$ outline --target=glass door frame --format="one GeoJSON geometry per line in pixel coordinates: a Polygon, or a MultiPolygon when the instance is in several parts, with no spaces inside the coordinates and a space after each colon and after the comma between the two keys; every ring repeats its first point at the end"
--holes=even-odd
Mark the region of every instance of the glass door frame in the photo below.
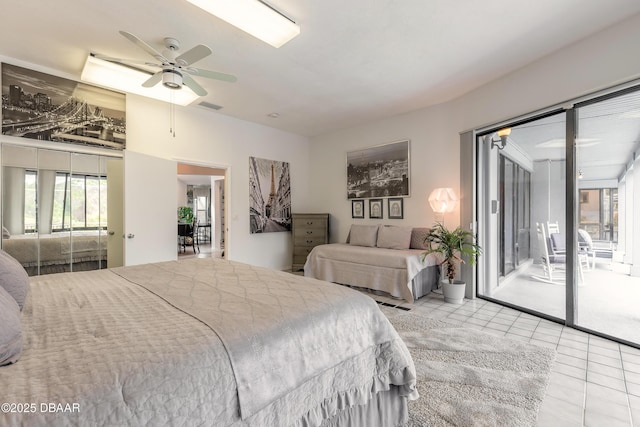
{"type": "MultiPolygon", "coordinates": [[[[565,152],[565,227],[566,253],[565,320],[524,307],[512,304],[487,296],[478,294],[478,289],[476,285],[476,297],[483,299],[568,326],[572,328],[638,348],[640,344],[632,342],[581,326],[576,323],[579,308],[577,298],[579,262],[577,255],[579,218],[579,197],[576,140],[578,133],[578,112],[579,108],[640,90],[640,81],[636,80],[619,86],[577,99],[572,103],[567,103],[489,126],[470,131],[473,144],[473,154],[475,158],[476,174],[473,185],[476,196],[475,219],[478,229],[478,243],[486,249],[491,242],[491,237],[486,234],[490,227],[490,201],[483,196],[490,194],[486,168],[490,147],[482,142],[482,137],[496,132],[506,127],[512,127],[564,112],[566,121],[565,152]]],[[[491,260],[485,260],[476,272],[476,283],[499,279],[490,271],[503,261],[498,259],[491,267],[491,260]]]]}
{"type": "MultiPolygon", "coordinates": [[[[500,250],[497,246],[501,244],[486,231],[491,229],[491,212],[496,213],[492,202],[482,195],[490,194],[491,179],[486,168],[491,154],[491,144],[482,141],[487,137],[506,127],[514,127],[531,122],[567,112],[565,108],[551,108],[547,110],[480,129],[473,132],[473,141],[476,164],[475,191],[477,195],[476,220],[478,227],[478,242],[484,249],[484,255],[480,260],[480,264],[477,270],[477,281],[485,284],[490,282],[499,280],[502,259],[490,260],[494,254],[499,259],[500,250]],[[491,251],[492,245],[496,246],[497,251],[491,251]]],[[[566,324],[567,320],[528,308],[494,298],[490,296],[478,294],[478,287],[476,287],[476,297],[483,299],[511,308],[556,322],[566,324]]],[[[567,255],[566,268],[566,287],[577,279],[575,260],[567,255]]],[[[575,164],[567,162],[566,172],[568,176],[570,168],[575,168],[575,164]]],[[[566,216],[570,215],[570,209],[567,205],[566,216]]],[[[567,240],[567,253],[571,243],[567,240]]],[[[567,222],[567,233],[569,233],[569,223],[567,222]]],[[[502,162],[498,158],[498,168],[502,162]]],[[[497,227],[501,227],[499,219],[497,227]]],[[[577,240],[572,247],[577,246],[577,240]]],[[[530,214],[528,219],[531,224],[530,214]]],[[[496,209],[502,209],[502,205],[496,209]]],[[[531,190],[529,186],[529,195],[531,190]]]]}

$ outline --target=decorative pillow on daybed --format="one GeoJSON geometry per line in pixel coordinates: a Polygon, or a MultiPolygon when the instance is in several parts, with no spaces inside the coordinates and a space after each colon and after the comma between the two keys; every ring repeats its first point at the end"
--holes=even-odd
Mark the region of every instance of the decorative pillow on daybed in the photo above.
{"type": "Polygon", "coordinates": [[[22,333],[20,319],[20,308],[14,299],[4,288],[0,287],[0,366],[6,365],[17,361],[20,355],[22,348],[22,333]]]}
{"type": "Polygon", "coordinates": [[[4,250],[0,250],[0,287],[4,288],[8,294],[14,298],[21,310],[22,310],[29,288],[29,277],[21,264],[4,250]]]}
{"type": "Polygon", "coordinates": [[[349,235],[349,243],[352,245],[372,247],[376,246],[379,225],[360,225],[352,224],[349,235]]]}
{"type": "Polygon", "coordinates": [[[429,233],[430,229],[425,227],[423,228],[419,227],[417,228],[413,228],[411,236],[410,249],[428,249],[428,244],[425,243],[425,239],[429,233]]]}
{"type": "Polygon", "coordinates": [[[377,247],[393,249],[409,249],[411,240],[412,231],[412,227],[390,226],[380,226],[377,239],[377,247]]]}

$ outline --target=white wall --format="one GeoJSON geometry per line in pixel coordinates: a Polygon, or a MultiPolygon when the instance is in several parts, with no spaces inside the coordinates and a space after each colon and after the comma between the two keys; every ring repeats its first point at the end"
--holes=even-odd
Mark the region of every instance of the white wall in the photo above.
{"type": "MultiPolygon", "coordinates": [[[[351,220],[350,203],[346,198],[346,152],[356,148],[361,148],[404,138],[411,139],[411,196],[405,200],[405,220],[386,220],[382,222],[415,226],[432,224],[435,219],[426,199],[434,188],[446,186],[459,190],[459,132],[499,122],[608,87],[640,76],[640,57],[637,53],[637,42],[640,38],[640,14],[624,22],[539,60],[519,70],[452,101],[406,114],[312,138],[311,155],[313,160],[311,174],[311,191],[315,210],[332,213],[332,241],[344,241],[350,224],[357,221],[365,223],[370,220],[351,220]]],[[[458,212],[446,217],[447,226],[458,224],[458,212]]]]}
{"type": "MultiPolygon", "coordinates": [[[[312,198],[309,192],[309,140],[305,137],[285,132],[261,125],[228,117],[197,107],[176,107],[175,139],[169,131],[169,105],[134,95],[127,95],[127,150],[196,165],[227,168],[228,174],[225,202],[228,208],[229,217],[224,221],[229,229],[225,243],[225,255],[229,259],[277,269],[285,269],[291,266],[291,234],[286,232],[258,234],[249,234],[249,156],[290,162],[292,206],[294,212],[307,210],[312,198]]],[[[166,197],[176,197],[172,194],[166,197]]]]}
{"type": "MultiPolygon", "coordinates": [[[[440,105],[435,107],[318,137],[312,139],[312,157],[311,180],[314,208],[318,212],[330,212],[330,238],[332,242],[345,241],[351,223],[382,223],[399,225],[426,226],[435,222],[435,216],[426,199],[432,190],[439,187],[452,187],[457,190],[459,186],[459,145],[457,134],[449,135],[449,129],[453,128],[450,105],[440,105]],[[384,220],[351,219],[351,201],[347,200],[346,179],[346,152],[394,141],[410,138],[410,197],[404,199],[404,220],[389,220],[386,201],[384,205],[384,220]]],[[[457,211],[446,215],[445,224],[457,223],[457,211]]],[[[368,217],[368,208],[365,209],[368,217]]]]}
{"type": "Polygon", "coordinates": [[[182,181],[178,180],[177,187],[177,202],[176,211],[179,207],[183,206],[187,206],[187,184],[182,181]]]}

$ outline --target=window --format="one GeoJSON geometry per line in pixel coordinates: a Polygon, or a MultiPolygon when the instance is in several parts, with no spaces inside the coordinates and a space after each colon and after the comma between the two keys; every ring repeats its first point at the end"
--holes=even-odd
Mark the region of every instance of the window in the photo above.
{"type": "Polygon", "coordinates": [[[53,209],[52,230],[59,231],[72,229],[93,229],[106,228],[107,222],[107,178],[90,175],[81,175],[58,172],[56,177],[53,209]]]}
{"type": "Polygon", "coordinates": [[[25,198],[24,205],[24,229],[25,233],[32,233],[37,231],[37,172],[33,170],[25,170],[25,187],[24,194],[25,198]]]}
{"type": "Polygon", "coordinates": [[[603,188],[601,189],[581,189],[579,207],[580,219],[579,228],[587,231],[593,240],[601,240],[617,242],[618,197],[618,188],[603,188]]]}

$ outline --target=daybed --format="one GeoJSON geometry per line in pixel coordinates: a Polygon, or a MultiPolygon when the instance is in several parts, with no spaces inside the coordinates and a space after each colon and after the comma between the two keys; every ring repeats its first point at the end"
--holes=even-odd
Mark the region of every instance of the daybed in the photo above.
{"type": "Polygon", "coordinates": [[[86,272],[57,274],[30,278],[30,289],[21,318],[24,346],[18,362],[0,368],[0,401],[16,404],[0,415],[1,426],[99,425],[199,425],[222,426],[398,426],[407,421],[407,400],[416,398],[414,365],[406,346],[373,300],[358,292],[334,284],[210,257],[86,272]],[[23,404],[35,403],[35,411],[25,413],[23,404]],[[41,404],[61,404],[53,411],[41,404]]]}
{"type": "Polygon", "coordinates": [[[385,292],[396,298],[402,298],[410,303],[438,287],[439,277],[438,259],[434,254],[428,255],[422,262],[421,255],[425,251],[424,240],[429,229],[378,225],[352,225],[347,244],[336,243],[316,246],[310,253],[304,268],[305,276],[351,286],[361,287],[385,292]]]}
{"type": "Polygon", "coordinates": [[[70,239],[70,232],[62,232],[43,235],[13,235],[2,240],[2,249],[19,261],[30,276],[41,274],[47,274],[71,271],[71,266],[73,262],[73,271],[83,271],[101,268],[106,268],[107,236],[96,231],[82,232],[75,231],[70,239]]]}

